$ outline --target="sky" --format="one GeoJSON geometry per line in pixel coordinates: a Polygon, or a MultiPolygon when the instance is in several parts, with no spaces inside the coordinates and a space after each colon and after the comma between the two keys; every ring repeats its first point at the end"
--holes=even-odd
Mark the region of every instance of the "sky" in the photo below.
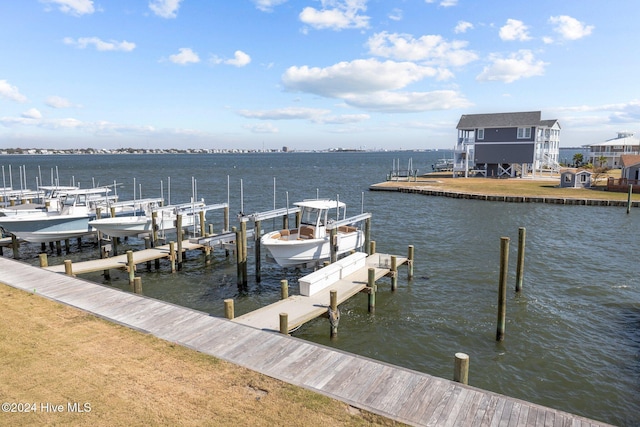
{"type": "Polygon", "coordinates": [[[543,119],[559,120],[561,147],[574,147],[614,138],[619,131],[640,132],[639,55],[637,45],[640,2],[624,0],[483,0],[0,0],[0,148],[173,148],[322,150],[336,148],[376,150],[453,148],[457,135],[456,126],[462,114],[541,111],[543,119]]]}

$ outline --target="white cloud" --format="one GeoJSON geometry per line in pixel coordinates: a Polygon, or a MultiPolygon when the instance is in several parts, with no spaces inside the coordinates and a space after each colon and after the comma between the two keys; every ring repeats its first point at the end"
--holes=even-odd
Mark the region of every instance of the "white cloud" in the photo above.
{"type": "Polygon", "coordinates": [[[0,96],[14,101],[22,103],[27,102],[27,97],[20,93],[19,89],[17,87],[10,84],[5,80],[0,80],[0,96]]]}
{"type": "Polygon", "coordinates": [[[21,117],[29,119],[41,119],[42,115],[40,111],[35,108],[31,108],[21,114],[21,117]]]}
{"type": "Polygon", "coordinates": [[[242,51],[238,50],[234,52],[234,58],[225,60],[219,58],[214,56],[211,61],[216,64],[223,64],[232,65],[238,67],[243,67],[247,65],[251,62],[251,57],[247,54],[242,51]]]}
{"type": "Polygon", "coordinates": [[[365,93],[374,91],[399,89],[427,77],[435,77],[439,72],[434,68],[420,66],[411,62],[379,61],[374,59],[360,60],[348,62],[341,62],[329,67],[323,68],[303,66],[299,67],[295,66],[288,68],[282,78],[285,88],[292,91],[298,91],[318,94],[322,96],[339,98],[346,94],[359,93],[365,93]]]}
{"type": "Polygon", "coordinates": [[[509,41],[517,40],[518,41],[523,41],[530,40],[531,38],[528,33],[528,28],[522,21],[513,19],[507,19],[506,23],[499,31],[499,35],[502,40],[509,41]]]}
{"type": "Polygon", "coordinates": [[[179,7],[182,0],[152,0],[149,4],[149,8],[157,15],[164,18],[176,18],[179,7]]]}
{"type": "Polygon", "coordinates": [[[135,49],[135,43],[124,41],[119,42],[114,40],[104,41],[96,37],[84,37],[76,39],[66,37],[63,41],[65,44],[74,45],[82,49],[92,45],[99,51],[122,51],[129,52],[135,49]]]}
{"type": "Polygon", "coordinates": [[[365,114],[346,114],[344,115],[338,115],[324,116],[313,119],[313,122],[323,124],[337,124],[341,125],[345,124],[358,123],[369,119],[371,115],[365,114]]]}
{"type": "Polygon", "coordinates": [[[195,53],[192,49],[188,48],[180,48],[178,54],[170,55],[169,58],[170,61],[177,64],[184,65],[191,63],[197,63],[201,61],[197,53],[195,53]]]}
{"type": "Polygon", "coordinates": [[[474,28],[473,24],[469,22],[465,21],[459,21],[454,29],[455,34],[456,33],[465,33],[466,31],[474,28]]]}
{"type": "Polygon", "coordinates": [[[401,60],[418,61],[422,61],[428,64],[436,64],[442,66],[462,66],[477,59],[477,55],[471,51],[463,49],[467,46],[467,41],[456,41],[448,42],[438,35],[426,35],[416,39],[407,34],[391,34],[386,32],[383,32],[372,35],[367,42],[370,53],[377,56],[391,58],[401,60]]]}
{"type": "Polygon", "coordinates": [[[316,29],[330,29],[338,31],[344,29],[349,29],[368,28],[369,24],[369,17],[365,15],[361,15],[358,13],[366,11],[366,4],[368,0],[321,0],[323,8],[319,10],[312,7],[305,7],[299,15],[299,19],[304,23],[316,29]]]}
{"type": "Polygon", "coordinates": [[[472,104],[456,91],[450,90],[441,90],[429,92],[399,92],[383,91],[367,94],[356,94],[345,96],[345,102],[352,106],[372,111],[391,113],[398,113],[417,112],[469,107],[472,104]]]}
{"type": "Polygon", "coordinates": [[[403,12],[402,10],[398,8],[394,8],[388,15],[388,18],[394,21],[401,21],[403,18],[403,12]]]}
{"type": "Polygon", "coordinates": [[[256,6],[256,8],[264,12],[269,12],[273,11],[273,8],[288,1],[289,0],[252,0],[253,2],[256,6]]]}
{"type": "Polygon", "coordinates": [[[288,90],[310,93],[326,97],[342,99],[348,105],[372,111],[399,112],[410,112],[468,106],[468,102],[455,91],[415,92],[396,92],[399,90],[426,77],[438,77],[442,71],[434,68],[421,66],[411,62],[378,61],[373,59],[338,63],[328,68],[290,67],[282,77],[284,87],[288,90]]]}
{"type": "Polygon", "coordinates": [[[570,40],[576,40],[587,36],[591,34],[595,26],[585,24],[572,17],[564,15],[560,16],[553,16],[548,19],[550,23],[555,25],[554,31],[560,34],[563,39],[570,40]]]}
{"type": "Polygon", "coordinates": [[[61,12],[76,16],[80,16],[86,14],[91,14],[95,12],[95,9],[92,0],[39,0],[43,3],[48,4],[50,3],[58,6],[58,8],[61,12]]]}
{"type": "Polygon", "coordinates": [[[506,57],[505,59],[499,55],[490,55],[491,64],[485,67],[480,75],[475,78],[479,81],[501,81],[505,83],[511,83],[522,78],[526,78],[536,76],[540,76],[544,74],[545,67],[547,64],[540,60],[536,60],[532,52],[528,50],[521,50],[506,57]]]}
{"type": "Polygon", "coordinates": [[[440,2],[440,6],[445,7],[452,7],[457,5],[458,0],[443,0],[440,2]]]}
{"type": "Polygon", "coordinates": [[[57,96],[50,96],[46,99],[45,104],[48,106],[52,108],[68,108],[73,106],[70,101],[64,98],[57,96]]]}

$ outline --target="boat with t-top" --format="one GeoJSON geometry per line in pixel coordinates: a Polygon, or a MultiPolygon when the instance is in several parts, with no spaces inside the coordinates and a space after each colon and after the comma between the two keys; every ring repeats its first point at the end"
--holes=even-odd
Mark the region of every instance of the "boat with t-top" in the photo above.
{"type": "Polygon", "coordinates": [[[351,224],[343,224],[346,217],[346,204],[340,201],[324,199],[315,199],[294,203],[300,210],[300,223],[297,228],[277,230],[266,234],[261,238],[261,244],[266,247],[274,261],[281,266],[287,267],[313,264],[330,259],[332,250],[331,245],[331,235],[333,229],[336,256],[362,248],[365,240],[363,231],[351,224]]]}

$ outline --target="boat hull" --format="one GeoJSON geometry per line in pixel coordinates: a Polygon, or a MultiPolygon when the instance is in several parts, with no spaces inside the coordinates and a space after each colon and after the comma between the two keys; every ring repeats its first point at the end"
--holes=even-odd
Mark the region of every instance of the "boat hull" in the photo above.
{"type": "Polygon", "coordinates": [[[10,233],[14,235],[19,239],[32,243],[44,243],[63,240],[71,238],[80,237],[92,233],[92,229],[89,225],[89,220],[94,217],[87,215],[48,215],[33,214],[24,216],[16,216],[8,217],[0,222],[0,226],[10,233]]]}
{"type": "MultiPolygon", "coordinates": [[[[291,267],[320,262],[331,258],[331,247],[328,235],[322,238],[308,239],[298,239],[296,235],[292,235],[290,239],[285,240],[277,237],[281,232],[278,231],[269,233],[262,237],[261,242],[263,246],[267,248],[271,256],[277,264],[283,267],[291,267]]],[[[361,248],[364,244],[364,234],[360,229],[353,232],[337,234],[338,244],[338,249],[337,254],[340,255],[361,248]]]]}

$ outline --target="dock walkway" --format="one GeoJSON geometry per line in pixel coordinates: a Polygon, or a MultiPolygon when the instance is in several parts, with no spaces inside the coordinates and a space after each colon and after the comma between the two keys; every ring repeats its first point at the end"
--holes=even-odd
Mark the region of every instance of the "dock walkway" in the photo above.
{"type": "MultiPolygon", "coordinates": [[[[127,254],[106,258],[73,263],[73,274],[80,274],[106,270],[111,269],[127,269],[127,254]]],[[[137,251],[133,251],[133,260],[134,264],[140,264],[149,261],[170,257],[170,245],[169,244],[137,251]]],[[[188,239],[182,242],[182,251],[201,249],[203,246],[199,244],[190,243],[188,239]]],[[[65,273],[65,264],[51,266],[43,267],[47,270],[58,273],[65,273]]]]}
{"type": "Polygon", "coordinates": [[[0,282],[84,310],[111,321],[199,351],[275,378],[345,402],[351,405],[410,425],[493,426],[602,426],[607,424],[476,388],[312,343],[286,335],[264,331],[200,312],[32,266],[0,256],[0,282]]]}
{"type": "MultiPolygon", "coordinates": [[[[337,290],[337,304],[342,303],[366,288],[368,283],[368,268],[375,268],[375,281],[390,273],[390,268],[380,268],[380,254],[375,254],[367,258],[365,267],[353,273],[310,296],[295,295],[235,318],[234,322],[269,331],[279,332],[280,325],[279,313],[288,313],[288,324],[289,330],[293,330],[305,323],[328,312],[330,301],[330,290],[337,290]]],[[[398,257],[397,267],[407,262],[407,258],[398,257]]]]}

